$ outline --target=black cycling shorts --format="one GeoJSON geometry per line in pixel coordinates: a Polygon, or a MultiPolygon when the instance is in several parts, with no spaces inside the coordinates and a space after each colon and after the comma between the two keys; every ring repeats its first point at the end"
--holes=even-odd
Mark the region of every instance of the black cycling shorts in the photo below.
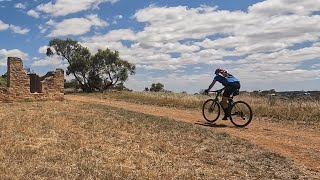
{"type": "Polygon", "coordinates": [[[236,82],[232,83],[228,84],[230,85],[225,86],[225,89],[223,95],[225,97],[229,97],[235,92],[240,89],[240,84],[239,82],[236,82]]]}

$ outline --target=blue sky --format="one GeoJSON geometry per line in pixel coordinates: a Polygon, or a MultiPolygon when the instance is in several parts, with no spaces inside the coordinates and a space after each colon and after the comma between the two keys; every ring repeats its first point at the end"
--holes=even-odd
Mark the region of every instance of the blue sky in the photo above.
{"type": "Polygon", "coordinates": [[[136,75],[130,77],[126,84],[129,88],[140,91],[154,83],[159,82],[163,83],[166,89],[177,92],[186,91],[192,93],[207,88],[213,77],[213,70],[221,66],[240,79],[243,90],[256,90],[275,89],[279,91],[288,90],[320,90],[320,0],[295,1],[291,0],[270,0],[260,1],[248,0],[244,1],[226,0],[200,0],[196,1],[186,0],[139,1],[119,0],[30,0],[26,1],[14,0],[0,0],[0,75],[6,72],[6,60],[8,56],[14,56],[22,58],[25,65],[41,75],[56,68],[67,68],[67,63],[58,57],[45,57],[45,50],[48,43],[52,38],[71,38],[79,41],[82,45],[88,47],[93,54],[99,49],[108,48],[119,51],[121,57],[136,65],[137,69],[136,75]]]}

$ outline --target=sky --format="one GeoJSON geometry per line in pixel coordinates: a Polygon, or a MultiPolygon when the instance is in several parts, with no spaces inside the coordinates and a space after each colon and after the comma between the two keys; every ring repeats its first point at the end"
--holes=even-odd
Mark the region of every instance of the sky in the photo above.
{"type": "MultiPolygon", "coordinates": [[[[320,0],[222,0],[164,0],[158,1],[136,0],[52,0],[0,0],[0,74],[5,74],[7,57],[18,57],[23,59],[24,66],[39,74],[59,68],[67,69],[68,63],[60,57],[47,57],[45,53],[49,41],[54,38],[64,39],[69,38],[76,40],[82,45],[89,48],[93,55],[99,49],[109,48],[120,52],[120,57],[136,65],[136,74],[130,77],[125,84],[128,88],[137,91],[141,91],[155,83],[163,83],[165,89],[177,92],[185,91],[191,93],[195,93],[207,88],[213,79],[215,68],[224,68],[240,80],[242,90],[250,91],[275,89],[277,91],[302,90],[320,90],[320,0]]],[[[218,84],[213,89],[222,87],[218,84]]],[[[65,79],[73,79],[69,75],[65,79]]]]}

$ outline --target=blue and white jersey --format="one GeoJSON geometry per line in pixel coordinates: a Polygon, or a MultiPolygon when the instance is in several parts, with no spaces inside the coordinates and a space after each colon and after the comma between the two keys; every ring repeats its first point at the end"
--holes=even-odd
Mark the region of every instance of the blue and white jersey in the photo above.
{"type": "Polygon", "coordinates": [[[227,86],[231,83],[238,82],[240,82],[238,79],[232,76],[230,77],[226,77],[219,75],[218,75],[214,77],[214,81],[215,80],[221,83],[222,85],[227,86]]]}

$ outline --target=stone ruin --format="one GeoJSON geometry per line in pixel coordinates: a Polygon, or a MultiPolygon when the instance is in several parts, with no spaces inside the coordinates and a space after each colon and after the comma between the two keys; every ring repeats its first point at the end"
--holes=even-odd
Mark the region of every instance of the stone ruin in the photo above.
{"type": "Polygon", "coordinates": [[[64,96],[64,70],[60,69],[56,69],[56,71],[48,72],[45,76],[41,77],[36,74],[32,73],[27,74],[24,69],[22,61],[20,58],[12,57],[8,57],[7,62],[7,87],[0,87],[0,101],[4,102],[21,101],[33,101],[56,100],[63,100],[64,96]]]}

